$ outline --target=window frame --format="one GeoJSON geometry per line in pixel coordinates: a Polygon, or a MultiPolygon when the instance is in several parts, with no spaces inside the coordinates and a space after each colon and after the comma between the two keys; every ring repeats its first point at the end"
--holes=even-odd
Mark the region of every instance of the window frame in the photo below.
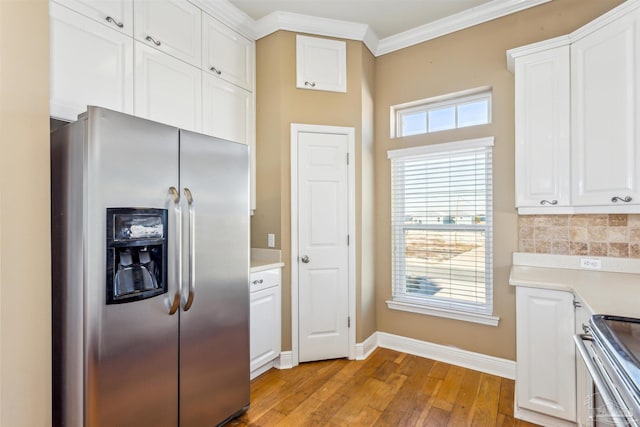
{"type": "Polygon", "coordinates": [[[419,100],[401,104],[395,105],[390,108],[391,138],[400,138],[433,133],[457,129],[486,125],[492,123],[492,88],[487,86],[419,100]],[[472,102],[487,99],[487,122],[473,125],[463,126],[458,126],[458,107],[472,102]],[[454,107],[455,111],[455,127],[444,129],[429,131],[429,111],[439,110],[447,107],[454,107]],[[419,113],[424,112],[426,116],[425,123],[426,132],[413,133],[405,135],[402,128],[403,115],[419,113]]]}
{"type": "MultiPolygon", "coordinates": [[[[487,181],[486,208],[487,224],[407,224],[403,221],[399,223],[394,217],[393,211],[398,201],[403,205],[403,195],[393,194],[398,184],[404,189],[403,174],[392,173],[391,201],[392,216],[391,220],[392,260],[391,300],[386,301],[388,308],[399,310],[462,320],[494,326],[498,324],[499,318],[493,314],[493,209],[492,204],[493,196],[492,167],[486,171],[487,181]],[[426,230],[485,231],[485,292],[488,300],[482,305],[461,302],[448,298],[412,295],[406,291],[406,258],[405,231],[411,229],[426,230]],[[397,284],[398,277],[405,277],[403,284],[397,284]],[[403,256],[398,256],[398,251],[402,251],[403,256]],[[404,287],[403,293],[397,291],[404,287]]],[[[437,156],[448,153],[459,153],[473,151],[489,151],[489,155],[493,158],[494,137],[483,138],[393,150],[388,151],[387,155],[392,163],[395,159],[406,159],[419,156],[437,156]]]]}

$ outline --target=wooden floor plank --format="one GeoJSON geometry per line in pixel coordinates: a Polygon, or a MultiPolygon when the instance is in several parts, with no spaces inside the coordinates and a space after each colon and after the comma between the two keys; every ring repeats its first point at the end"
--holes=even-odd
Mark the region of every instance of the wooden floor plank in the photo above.
{"type": "Polygon", "coordinates": [[[350,361],[343,359],[305,363],[288,370],[270,370],[251,382],[251,407],[245,414],[227,424],[236,427],[259,426],[324,427],[328,426],[337,427],[441,426],[458,427],[467,426],[536,427],[513,417],[514,381],[388,349],[378,348],[365,361],[350,361]]]}

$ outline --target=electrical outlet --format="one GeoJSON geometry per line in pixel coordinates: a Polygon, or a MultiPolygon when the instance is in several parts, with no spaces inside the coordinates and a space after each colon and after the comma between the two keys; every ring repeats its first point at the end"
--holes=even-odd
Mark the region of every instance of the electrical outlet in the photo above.
{"type": "Polygon", "coordinates": [[[601,259],[597,258],[580,258],[580,267],[584,269],[599,270],[602,268],[601,261],[601,259]]]}
{"type": "Polygon", "coordinates": [[[274,248],[275,246],[275,234],[268,234],[268,241],[267,246],[270,248],[274,248]]]}

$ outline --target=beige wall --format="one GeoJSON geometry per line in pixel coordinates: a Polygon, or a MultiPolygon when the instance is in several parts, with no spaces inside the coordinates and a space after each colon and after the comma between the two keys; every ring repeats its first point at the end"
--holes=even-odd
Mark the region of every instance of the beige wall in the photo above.
{"type": "Polygon", "coordinates": [[[557,0],[549,3],[383,56],[376,59],[375,83],[376,217],[376,296],[377,329],[381,331],[513,360],[515,356],[515,292],[508,284],[511,254],[518,249],[518,219],[514,205],[514,127],[513,76],[506,68],[505,50],[568,33],[622,2],[618,0],[557,0]],[[494,327],[397,311],[388,309],[385,303],[391,296],[390,175],[387,150],[461,140],[494,135],[494,313],[500,317],[499,327],[494,327]],[[493,90],[493,117],[490,125],[397,139],[390,139],[389,109],[392,105],[481,86],[491,86],[493,90]]]}
{"type": "Polygon", "coordinates": [[[291,314],[290,149],[290,123],[312,124],[354,127],[356,142],[356,194],[357,240],[363,239],[366,245],[358,244],[357,283],[357,334],[359,339],[375,331],[374,299],[372,236],[370,232],[363,233],[363,226],[370,230],[373,226],[372,198],[373,150],[373,86],[374,58],[361,42],[347,41],[347,94],[296,89],[296,72],[295,57],[296,41],[294,33],[280,31],[257,41],[256,52],[257,75],[256,79],[257,119],[256,211],[251,222],[251,247],[266,248],[267,233],[274,233],[276,237],[276,247],[281,249],[286,266],[283,270],[282,307],[282,350],[291,350],[291,314]]]}
{"type": "Polygon", "coordinates": [[[51,425],[51,366],[50,277],[49,144],[48,95],[49,91],[48,0],[1,0],[0,6],[0,425],[10,427],[42,427],[51,425]]]}

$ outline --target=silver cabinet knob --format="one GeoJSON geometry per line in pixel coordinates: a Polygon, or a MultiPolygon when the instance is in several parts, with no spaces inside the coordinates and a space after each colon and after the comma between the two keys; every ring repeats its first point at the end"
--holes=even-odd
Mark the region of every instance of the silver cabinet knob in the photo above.
{"type": "Polygon", "coordinates": [[[301,262],[305,263],[309,263],[310,261],[309,257],[306,255],[304,255],[300,258],[301,262]]]}

